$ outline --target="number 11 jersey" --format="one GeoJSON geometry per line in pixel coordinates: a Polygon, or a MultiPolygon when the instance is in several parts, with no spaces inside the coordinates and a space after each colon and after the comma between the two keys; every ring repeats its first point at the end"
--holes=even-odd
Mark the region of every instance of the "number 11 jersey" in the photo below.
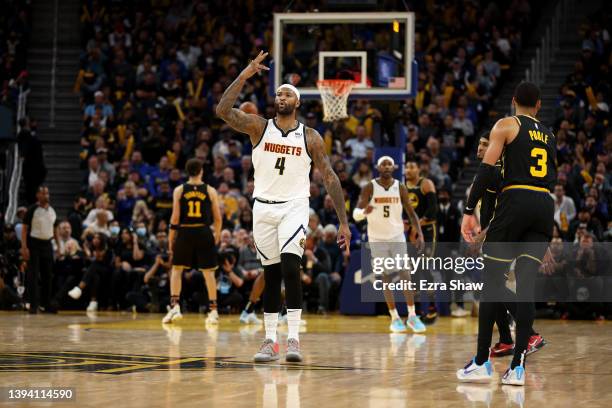
{"type": "Polygon", "coordinates": [[[259,142],[254,146],[252,156],[254,171],[254,190],[253,197],[263,200],[272,201],[288,201],[303,198],[308,198],[310,194],[310,173],[312,160],[307,149],[306,134],[306,127],[299,121],[294,128],[284,133],[277,125],[275,119],[269,119],[259,142]]]}
{"type": "Polygon", "coordinates": [[[212,204],[208,192],[206,183],[197,184],[183,183],[183,191],[180,200],[180,226],[196,226],[200,227],[212,225],[213,220],[212,213],[212,204]]]}

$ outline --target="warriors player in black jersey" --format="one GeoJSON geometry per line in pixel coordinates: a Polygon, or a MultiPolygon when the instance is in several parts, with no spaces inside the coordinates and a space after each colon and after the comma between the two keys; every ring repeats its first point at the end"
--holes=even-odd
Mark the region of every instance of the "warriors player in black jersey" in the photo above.
{"type": "Polygon", "coordinates": [[[516,115],[499,120],[491,131],[489,145],[474,181],[464,212],[461,230],[466,241],[473,242],[480,231],[480,226],[473,212],[486,189],[494,183],[496,171],[495,165],[501,156],[503,169],[501,188],[494,215],[487,232],[483,248],[485,267],[483,273],[484,291],[479,313],[479,328],[477,354],[464,368],[457,371],[459,381],[489,381],[492,377],[492,365],[488,359],[498,302],[522,300],[516,306],[516,340],[513,360],[509,368],[502,377],[502,384],[525,385],[525,357],[535,312],[533,298],[535,287],[535,279],[551,238],[554,224],[554,204],[549,191],[557,179],[556,162],[556,141],[551,131],[534,118],[541,106],[540,89],[533,83],[521,82],[515,90],[513,99],[516,115]],[[516,297],[505,285],[505,275],[511,263],[515,261],[516,297]],[[495,243],[524,243],[515,250],[513,246],[495,243]]]}
{"type": "MultiPolygon", "coordinates": [[[[430,179],[420,176],[420,170],[419,165],[414,158],[408,158],[405,164],[405,171],[406,185],[410,202],[419,219],[425,243],[425,252],[427,256],[435,256],[437,239],[437,227],[436,222],[438,209],[435,185],[430,179]]],[[[421,311],[423,323],[428,324],[434,323],[438,315],[435,303],[435,292],[428,292],[430,300],[421,302],[421,311]]],[[[429,281],[434,281],[430,271],[424,271],[426,274],[425,278],[429,281]]],[[[409,234],[411,242],[414,242],[416,231],[411,230],[409,234]]]]}
{"type": "Polygon", "coordinates": [[[186,164],[186,171],[189,177],[187,182],[175,188],[173,195],[173,206],[169,236],[169,253],[172,259],[172,265],[170,286],[171,296],[171,304],[167,314],[163,319],[162,323],[170,323],[182,317],[179,304],[182,282],[182,274],[185,269],[199,269],[204,275],[211,310],[205,322],[214,324],[218,322],[218,313],[216,307],[216,289],[215,271],[218,267],[216,246],[220,237],[222,221],[216,190],[202,181],[203,165],[199,159],[189,159],[186,164]]]}
{"type": "MultiPolygon", "coordinates": [[[[508,312],[514,316],[516,312],[516,302],[510,303],[498,303],[495,320],[499,333],[499,340],[491,349],[491,357],[500,357],[513,354],[514,350],[514,343],[511,334],[508,312]]],[[[479,209],[478,213],[481,232],[475,240],[480,242],[484,239],[490,222],[494,214],[496,201],[502,180],[502,165],[499,160],[496,164],[496,172],[494,181],[486,190],[478,205],[479,209]]],[[[528,354],[538,351],[542,347],[546,344],[543,338],[531,328],[531,331],[528,344],[528,354]]],[[[477,153],[477,159],[482,161],[489,145],[489,131],[485,131],[480,135],[477,153]]]]}

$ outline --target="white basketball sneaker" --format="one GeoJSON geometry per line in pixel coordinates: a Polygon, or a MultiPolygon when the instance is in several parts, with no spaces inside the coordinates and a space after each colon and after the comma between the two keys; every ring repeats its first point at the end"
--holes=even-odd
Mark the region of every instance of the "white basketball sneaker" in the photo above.
{"type": "Polygon", "coordinates": [[[474,358],[462,369],[458,370],[456,374],[457,378],[460,382],[469,382],[484,383],[488,382],[492,379],[493,367],[488,359],[483,365],[477,365],[474,358]]]}
{"type": "Polygon", "coordinates": [[[72,299],[76,299],[75,300],[80,298],[82,294],[82,291],[79,286],[75,286],[74,288],[69,291],[68,290],[68,294],[72,299]]]}
{"type": "Polygon", "coordinates": [[[217,311],[216,309],[212,309],[208,314],[207,318],[206,319],[206,324],[218,324],[219,320],[219,316],[217,311]]]}
{"type": "Polygon", "coordinates": [[[91,300],[87,308],[86,309],[87,312],[94,312],[98,310],[98,302],[94,300],[91,300]]]}
{"type": "Polygon", "coordinates": [[[262,323],[261,319],[259,319],[255,313],[256,312],[247,313],[247,312],[243,310],[240,316],[240,322],[243,324],[260,324],[262,323]]]}
{"type": "Polygon", "coordinates": [[[502,384],[508,385],[525,386],[525,371],[524,366],[520,365],[513,368],[515,369],[508,368],[504,374],[501,380],[502,384]]]}
{"type": "Polygon", "coordinates": [[[171,323],[182,318],[182,315],[180,310],[180,306],[177,304],[175,304],[174,307],[167,306],[168,311],[167,313],[162,320],[162,323],[171,323]]]}

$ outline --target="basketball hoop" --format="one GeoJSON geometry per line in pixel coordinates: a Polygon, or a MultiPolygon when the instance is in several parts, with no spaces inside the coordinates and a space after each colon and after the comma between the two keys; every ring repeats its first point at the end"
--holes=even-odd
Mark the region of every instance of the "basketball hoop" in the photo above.
{"type": "Polygon", "coordinates": [[[335,79],[331,80],[317,80],[317,88],[319,89],[323,103],[323,108],[324,114],[323,121],[330,122],[346,118],[348,117],[347,108],[348,97],[355,83],[354,81],[348,80],[340,80],[335,79]]]}

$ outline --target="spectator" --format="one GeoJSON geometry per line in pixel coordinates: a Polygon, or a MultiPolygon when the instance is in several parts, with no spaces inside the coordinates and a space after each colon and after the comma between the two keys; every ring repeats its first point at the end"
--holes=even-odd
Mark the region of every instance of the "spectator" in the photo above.
{"type": "Polygon", "coordinates": [[[346,141],[345,146],[350,148],[352,156],[358,159],[366,158],[366,150],[369,148],[374,148],[374,144],[371,140],[367,138],[366,127],[362,125],[356,126],[355,134],[355,138],[352,138],[346,141]]]}
{"type": "Polygon", "coordinates": [[[114,181],[116,175],[116,171],[114,166],[108,161],[108,148],[102,147],[96,150],[97,159],[98,159],[99,166],[102,172],[107,172],[109,178],[106,182],[106,184],[112,184],[114,181]]]}
{"type": "Polygon", "coordinates": [[[458,208],[451,203],[449,191],[445,189],[438,189],[438,196],[439,210],[437,214],[438,242],[458,242],[460,238],[460,231],[459,226],[461,218],[461,214],[458,208]]]}
{"type": "Polygon", "coordinates": [[[262,271],[262,265],[257,253],[252,233],[247,234],[246,242],[239,248],[238,268],[245,280],[254,280],[262,271]]]}
{"type": "Polygon", "coordinates": [[[143,278],[143,282],[147,286],[150,297],[150,302],[144,305],[148,311],[155,313],[160,311],[160,306],[164,304],[168,304],[170,299],[169,284],[169,273],[171,269],[171,263],[167,254],[163,252],[161,254],[156,256],[155,261],[151,267],[146,273],[143,278]]]}
{"type": "Polygon", "coordinates": [[[73,201],[73,207],[69,210],[68,214],[67,219],[70,224],[73,238],[78,239],[82,236],[83,227],[85,216],[85,208],[87,204],[87,199],[81,195],[77,195],[73,201]]]}
{"type": "Polygon", "coordinates": [[[336,309],[335,303],[341,283],[346,267],[346,261],[344,253],[339,248],[336,241],[337,237],[337,227],[331,224],[327,224],[323,230],[323,238],[319,245],[322,249],[326,251],[330,259],[331,272],[329,276],[330,280],[329,306],[329,310],[333,310],[336,309]]]}
{"type": "Polygon", "coordinates": [[[72,237],[72,231],[70,223],[67,221],[63,221],[58,224],[57,231],[53,244],[53,248],[55,259],[60,259],[64,257],[68,254],[73,254],[80,249],[78,241],[72,237]]]}
{"type": "Polygon", "coordinates": [[[122,225],[128,225],[131,221],[133,211],[136,204],[137,199],[136,194],[136,187],[134,183],[129,181],[124,184],[124,189],[119,191],[117,195],[117,218],[122,225]]]}
{"type": "Polygon", "coordinates": [[[87,170],[86,175],[87,184],[91,189],[95,182],[99,180],[101,168],[97,156],[91,156],[88,160],[87,170]]]}
{"type": "Polygon", "coordinates": [[[240,310],[243,300],[238,288],[242,287],[244,280],[240,271],[236,266],[236,259],[234,251],[224,251],[219,254],[220,262],[220,267],[216,275],[218,296],[217,300],[220,311],[231,311],[236,312],[240,310]]]}
{"type": "Polygon", "coordinates": [[[84,119],[86,120],[95,116],[98,110],[101,114],[101,118],[105,121],[108,119],[113,120],[113,110],[112,106],[105,101],[105,94],[101,91],[96,91],[94,94],[94,103],[86,106],[84,112],[84,119]]]}
{"type": "Polygon", "coordinates": [[[112,234],[110,234],[108,214],[106,211],[97,211],[95,221],[88,226],[83,233],[83,239],[87,239],[95,234],[103,234],[108,238],[112,234]]]}
{"type": "Polygon", "coordinates": [[[460,130],[465,137],[469,139],[474,135],[474,126],[471,120],[466,117],[466,113],[464,107],[458,107],[456,111],[455,118],[454,117],[453,127],[460,130]]]}
{"type": "Polygon", "coordinates": [[[318,246],[319,238],[319,234],[316,233],[309,236],[306,245],[302,262],[303,271],[302,278],[302,284],[306,293],[304,297],[306,301],[317,299],[316,304],[318,305],[316,309],[318,313],[325,314],[329,309],[330,301],[329,297],[331,284],[331,261],[328,253],[322,247],[318,246]]]}
{"type": "Polygon", "coordinates": [[[87,241],[85,248],[85,255],[89,262],[89,265],[79,284],[70,290],[68,294],[71,298],[76,300],[81,298],[83,292],[87,289],[90,299],[89,303],[86,310],[89,312],[94,312],[98,310],[98,290],[101,280],[110,273],[110,269],[112,265],[112,252],[108,249],[106,235],[99,233],[92,235],[92,239],[87,241]]]}
{"type": "Polygon", "coordinates": [[[112,211],[108,210],[108,198],[104,196],[100,196],[95,202],[95,208],[91,209],[87,215],[87,217],[82,221],[82,225],[86,227],[94,223],[97,218],[97,212],[105,212],[106,216],[108,222],[112,222],[114,217],[112,211]]]}
{"type": "Polygon", "coordinates": [[[334,209],[333,202],[330,195],[328,194],[325,196],[323,208],[319,212],[319,218],[322,224],[329,224],[338,225],[339,222],[336,213],[334,209]]]}
{"type": "Polygon", "coordinates": [[[555,208],[555,213],[554,217],[555,221],[560,227],[561,231],[565,233],[568,231],[570,223],[572,222],[576,215],[576,210],[574,202],[571,197],[565,196],[565,190],[562,184],[558,183],[555,187],[554,194],[551,195],[554,200],[555,208]]]}
{"type": "Polygon", "coordinates": [[[124,295],[126,292],[126,288],[130,290],[143,282],[144,275],[148,269],[147,264],[147,260],[144,246],[141,242],[135,230],[129,228],[123,228],[120,233],[120,240],[115,251],[113,277],[111,299],[113,307],[121,307],[124,303],[124,295]]]}
{"type": "Polygon", "coordinates": [[[356,186],[361,189],[370,182],[373,178],[372,168],[371,163],[367,162],[367,160],[363,159],[358,162],[357,172],[351,177],[356,186]]]}

